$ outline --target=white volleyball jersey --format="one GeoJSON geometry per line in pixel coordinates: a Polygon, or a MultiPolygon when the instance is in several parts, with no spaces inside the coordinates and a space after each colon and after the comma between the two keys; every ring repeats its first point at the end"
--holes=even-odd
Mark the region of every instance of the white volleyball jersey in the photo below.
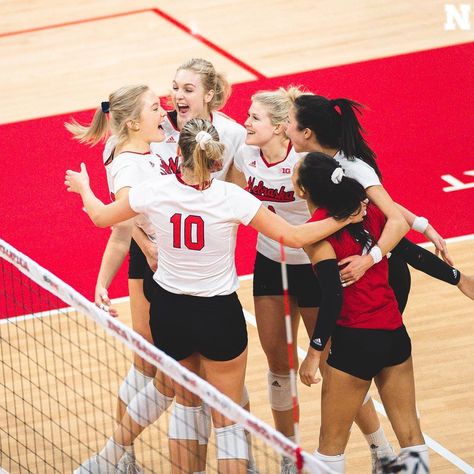
{"type": "MultiPolygon", "coordinates": [[[[239,149],[234,159],[234,165],[239,171],[243,172],[247,181],[246,190],[259,199],[268,208],[292,224],[304,224],[310,217],[306,202],[295,194],[291,178],[294,166],[305,154],[296,153],[293,148],[289,148],[285,159],[277,163],[268,163],[258,147],[243,144],[239,149]]],[[[280,244],[260,233],[258,234],[257,251],[266,257],[277,262],[281,262],[280,244]]],[[[287,264],[304,264],[309,263],[306,253],[301,249],[285,247],[285,253],[287,264]]]]}
{"type": "MultiPolygon", "coordinates": [[[[218,179],[225,179],[228,171],[233,161],[234,156],[240,146],[245,141],[246,133],[244,127],[217,112],[211,115],[211,121],[218,133],[220,140],[225,146],[223,161],[223,167],[221,171],[212,173],[212,177],[218,179]]],[[[178,142],[180,133],[176,125],[176,114],[169,111],[162,125],[165,133],[165,141],[151,144],[151,150],[161,158],[161,170],[162,174],[176,174],[180,163],[180,157],[178,153],[178,142]]]]}
{"type": "Polygon", "coordinates": [[[366,189],[372,186],[381,185],[381,181],[373,168],[369,164],[358,158],[349,159],[340,151],[333,157],[342,167],[346,176],[354,179],[357,181],[366,189]]]}
{"type": "MultiPolygon", "coordinates": [[[[149,179],[154,176],[157,177],[161,176],[160,167],[160,161],[158,157],[151,153],[147,153],[123,152],[112,159],[111,158],[116,141],[114,137],[110,137],[106,144],[103,155],[106,172],[108,186],[111,199],[115,201],[115,196],[118,191],[125,187],[132,187],[149,179]]],[[[135,222],[148,235],[150,239],[154,240],[154,228],[150,224],[146,217],[141,215],[136,217],[135,222]]]]}
{"type": "Polygon", "coordinates": [[[166,175],[132,187],[128,198],[133,211],[145,214],[155,227],[155,233],[159,250],[158,265],[154,278],[160,286],[173,293],[207,297],[232,294],[239,286],[234,260],[237,230],[240,223],[247,225],[254,217],[261,205],[260,201],[234,184],[214,179],[208,188],[202,191],[184,183],[178,175],[166,175]]]}

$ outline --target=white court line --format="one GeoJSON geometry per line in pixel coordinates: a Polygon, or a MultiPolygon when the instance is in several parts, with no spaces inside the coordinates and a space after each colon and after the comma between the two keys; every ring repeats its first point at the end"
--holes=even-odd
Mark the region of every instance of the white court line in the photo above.
{"type": "MultiPolygon", "coordinates": [[[[424,433],[423,434],[426,444],[434,451],[454,465],[463,472],[471,474],[474,474],[474,467],[468,464],[460,458],[424,433]]],[[[256,320],[254,315],[244,309],[245,318],[247,322],[256,327],[256,320]]],[[[382,404],[373,398],[376,411],[381,414],[387,417],[382,404]]],[[[298,345],[297,350],[299,359],[304,359],[308,353],[298,345]]]]}

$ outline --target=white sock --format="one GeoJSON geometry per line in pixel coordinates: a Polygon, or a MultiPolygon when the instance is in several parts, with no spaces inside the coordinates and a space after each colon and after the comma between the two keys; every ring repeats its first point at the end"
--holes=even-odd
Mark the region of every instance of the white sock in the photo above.
{"type": "Polygon", "coordinates": [[[340,473],[344,473],[345,465],[345,455],[343,454],[332,456],[324,455],[320,453],[317,450],[313,453],[314,457],[326,465],[330,469],[335,472],[340,473]]]}
{"type": "Polygon", "coordinates": [[[380,426],[378,430],[372,433],[368,434],[364,434],[367,441],[371,450],[375,450],[379,454],[385,455],[388,454],[393,454],[393,451],[386,437],[382,426],[380,426]]]}
{"type": "Polygon", "coordinates": [[[417,468],[417,472],[420,474],[429,473],[429,453],[428,448],[425,443],[424,445],[419,445],[402,448],[399,455],[406,467],[406,472],[411,473],[417,468]],[[409,456],[408,453],[417,453],[419,456],[409,456]]]}
{"type": "Polygon", "coordinates": [[[111,436],[107,442],[104,447],[99,453],[99,456],[106,460],[109,463],[116,466],[125,452],[127,448],[115,442],[111,436]]]}

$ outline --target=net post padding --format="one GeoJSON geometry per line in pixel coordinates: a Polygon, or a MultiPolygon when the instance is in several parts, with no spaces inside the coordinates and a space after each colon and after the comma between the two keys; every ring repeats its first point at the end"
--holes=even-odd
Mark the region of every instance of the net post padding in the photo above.
{"type": "Polygon", "coordinates": [[[292,459],[304,468],[306,472],[319,474],[326,473],[333,473],[323,463],[312,456],[272,427],[245,410],[204,380],[155,347],[128,326],[114,318],[91,302],[66,283],[0,238],[0,256],[40,286],[96,322],[107,332],[130,348],[143,358],[184,387],[197,395],[208,404],[229,418],[240,424],[248,431],[271,446],[277,452],[292,459]]]}

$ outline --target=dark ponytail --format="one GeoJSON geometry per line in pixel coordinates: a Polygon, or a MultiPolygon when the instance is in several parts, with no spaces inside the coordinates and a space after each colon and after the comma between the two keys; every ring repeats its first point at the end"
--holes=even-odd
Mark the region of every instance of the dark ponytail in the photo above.
{"type": "MultiPolygon", "coordinates": [[[[298,175],[297,180],[298,184],[308,193],[311,200],[316,206],[327,210],[329,214],[337,220],[342,220],[360,211],[361,202],[367,197],[364,187],[356,180],[343,176],[340,182],[333,182],[332,177],[336,169],[340,167],[338,163],[332,158],[325,154],[317,152],[309,152],[301,162],[297,170],[298,175]]],[[[352,237],[361,244],[363,249],[371,240],[374,241],[364,228],[362,223],[355,223],[345,227],[352,237]]]]}
{"type": "Polygon", "coordinates": [[[324,147],[329,148],[340,149],[348,159],[359,158],[371,166],[381,179],[381,172],[377,165],[375,152],[370,148],[362,134],[364,131],[356,114],[361,112],[364,106],[354,101],[343,98],[339,98],[330,100],[322,96],[305,94],[297,98],[294,102],[296,119],[300,130],[307,128],[313,131],[319,143],[324,147]]]}

